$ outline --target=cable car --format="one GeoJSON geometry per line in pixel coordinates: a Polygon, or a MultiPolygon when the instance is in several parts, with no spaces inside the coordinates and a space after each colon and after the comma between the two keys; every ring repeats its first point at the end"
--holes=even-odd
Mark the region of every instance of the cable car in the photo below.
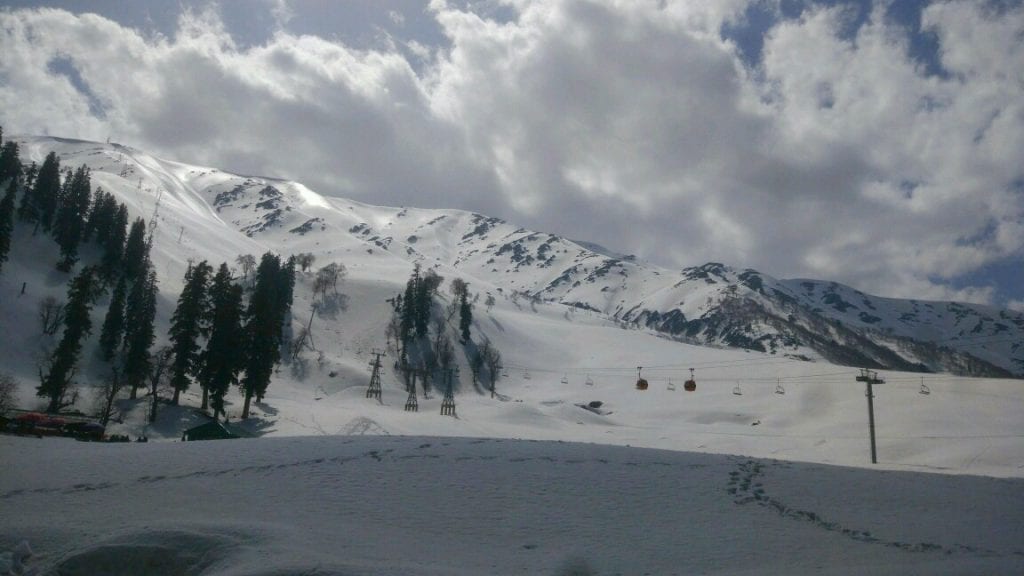
{"type": "Polygon", "coordinates": [[[694,376],[694,369],[690,367],[690,379],[686,380],[684,384],[684,390],[688,392],[692,392],[696,390],[696,382],[694,376]]]}
{"type": "Polygon", "coordinates": [[[636,384],[636,389],[639,390],[644,391],[648,389],[648,380],[641,378],[641,373],[642,367],[637,366],[638,374],[638,378],[636,384]]]}

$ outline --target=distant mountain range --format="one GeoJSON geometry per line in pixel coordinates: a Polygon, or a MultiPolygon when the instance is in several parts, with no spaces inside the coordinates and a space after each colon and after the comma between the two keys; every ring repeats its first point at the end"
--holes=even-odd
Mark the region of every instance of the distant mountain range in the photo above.
{"type": "Polygon", "coordinates": [[[261,246],[286,254],[308,251],[320,257],[337,257],[351,269],[360,269],[360,261],[376,260],[375,271],[394,264],[395,276],[386,280],[401,283],[414,262],[471,280],[478,289],[500,294],[525,307],[543,302],[565,306],[567,322],[579,314],[605,317],[628,329],[649,331],[692,344],[740,348],[859,367],[1003,377],[1024,374],[1024,313],[973,304],[895,299],[872,296],[835,282],[799,279],[780,280],[751,269],[738,270],[717,262],[673,271],[587,243],[522,228],[499,219],[459,210],[378,207],[317,194],[299,183],[268,178],[240,176],[213,169],[162,160],[126,146],[44,137],[13,138],[21,143],[23,161],[39,160],[50,150],[57,150],[64,166],[90,165],[93,183],[118,196],[138,216],[157,218],[162,228],[153,250],[158,272],[174,278],[164,286],[176,291],[184,258],[219,260],[261,246]],[[189,236],[208,237],[224,238],[215,247],[188,243],[189,236]],[[189,233],[198,226],[204,229],[203,236],[189,233]]]}

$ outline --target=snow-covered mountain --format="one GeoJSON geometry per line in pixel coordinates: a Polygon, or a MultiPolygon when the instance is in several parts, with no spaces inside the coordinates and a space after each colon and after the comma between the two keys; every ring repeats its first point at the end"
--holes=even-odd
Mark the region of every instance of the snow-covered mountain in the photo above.
{"type": "Polygon", "coordinates": [[[23,160],[39,160],[51,149],[57,150],[65,166],[90,165],[94,185],[116,194],[139,215],[159,218],[157,250],[163,253],[165,284],[173,294],[189,258],[232,261],[236,255],[269,249],[284,254],[312,252],[322,261],[337,258],[356,274],[361,267],[382,272],[386,280],[401,283],[415,261],[443,275],[465,277],[479,291],[504,296],[519,307],[544,303],[563,305],[566,315],[588,315],[695,344],[741,348],[850,366],[985,376],[1024,374],[1024,313],[971,304],[890,299],[872,296],[838,283],[814,280],[779,280],[751,269],[737,270],[716,262],[674,271],[588,243],[521,228],[496,218],[463,211],[372,206],[345,199],[322,196],[295,182],[244,176],[159,159],[125,146],[40,137],[21,139],[23,160]],[[195,241],[213,234],[218,246],[200,246],[195,241]]]}
{"type": "MultiPolygon", "coordinates": [[[[233,430],[270,439],[174,444],[184,429],[206,421],[195,387],[183,393],[178,409],[146,398],[121,399],[107,433],[149,437],[149,443],[81,443],[67,439],[0,436],[0,500],[0,571],[31,545],[28,569],[44,574],[263,574],[308,573],[435,574],[752,573],[790,571],[824,573],[1020,573],[1020,478],[1024,472],[1024,390],[1019,380],[882,371],[886,384],[874,388],[879,464],[869,464],[865,387],[844,364],[987,374],[1021,370],[1021,316],[977,306],[883,299],[828,282],[777,279],[715,263],[673,272],[592,244],[525,230],[496,219],[462,211],[380,207],[318,195],[300,184],[166,161],[123,146],[40,137],[19,139],[23,161],[38,161],[55,149],[66,168],[89,164],[93,182],[156,227],[151,255],[159,282],[156,347],[166,344],[169,322],[189,261],[234,262],[237,255],[312,253],[316,269],[333,262],[346,265],[345,296],[314,310],[313,271],[297,273],[290,329],[311,325],[315,349],[284,359],[250,418],[240,422],[240,393],[229,391],[227,415],[233,430]],[[390,363],[383,369],[381,398],[366,397],[373,348],[386,348],[385,323],[416,262],[448,279],[462,277],[481,298],[474,313],[472,342],[489,341],[501,350],[505,366],[494,398],[468,377],[469,344],[456,350],[456,415],[438,415],[442,395],[417,387],[419,412],[404,411],[407,393],[390,363]],[[638,366],[651,387],[636,390],[638,366]],[[146,421],[151,405],[162,405],[156,422],[146,421]],[[682,389],[695,368],[697,391],[682,389]],[[441,544],[429,534],[445,526],[441,544]]],[[[23,222],[16,224],[10,257],[0,273],[0,375],[14,377],[18,406],[36,408],[35,385],[56,336],[40,334],[39,304],[46,298],[64,299],[71,274],[57,271],[58,250],[52,239],[23,222]]],[[[88,412],[112,369],[96,355],[99,327],[110,294],[98,299],[75,377],[82,395],[74,407],[88,412]]],[[[97,261],[99,248],[85,244],[82,263],[97,261]]]]}
{"type": "Polygon", "coordinates": [[[1024,373],[1024,313],[953,302],[920,302],[876,297],[833,282],[809,280],[778,280],[750,269],[739,271],[714,262],[676,272],[587,243],[520,228],[496,218],[460,211],[367,206],[346,200],[321,198],[300,185],[250,177],[245,181],[197,178],[191,182],[229,223],[252,238],[284,231],[304,239],[287,243],[306,245],[344,233],[366,246],[367,255],[384,253],[463,275],[518,300],[551,302],[600,315],[632,328],[647,328],[690,343],[735,347],[798,357],[821,358],[843,365],[916,371],[944,371],[962,375],[1001,376],[1024,373]]]}
{"type": "MultiPolygon", "coordinates": [[[[64,167],[90,166],[93,190],[101,187],[127,206],[131,215],[156,224],[152,256],[159,287],[155,349],[167,344],[169,322],[190,261],[235,264],[239,255],[312,253],[317,259],[309,271],[297,273],[290,328],[293,334],[311,323],[313,349],[284,359],[273,376],[267,395],[240,428],[255,435],[382,434],[566,440],[854,465],[866,464],[864,389],[853,366],[893,366],[909,372],[879,370],[888,383],[876,391],[881,454],[888,467],[1018,476],[1021,470],[1024,396],[1019,380],[966,378],[951,373],[1020,372],[1021,316],[977,306],[882,299],[826,282],[783,280],[712,263],[676,272],[597,246],[519,228],[500,220],[464,211],[380,207],[318,194],[295,182],[231,174],[215,169],[162,160],[125,146],[45,137],[21,137],[21,160],[39,162],[53,149],[64,167]],[[458,418],[438,417],[442,395],[419,386],[419,415],[403,411],[407,393],[390,357],[386,359],[380,400],[365,398],[373,349],[387,349],[386,325],[393,305],[417,263],[449,280],[462,277],[478,300],[472,325],[472,343],[455,349],[458,418]],[[472,382],[468,362],[473,346],[489,340],[504,358],[496,399],[472,382]],[[313,294],[315,270],[331,263],[343,263],[349,272],[332,307],[313,294]],[[692,369],[696,369],[697,393],[681,390],[692,369]],[[639,393],[634,386],[640,366],[651,390],[639,393]],[[580,409],[593,401],[604,402],[596,411],[580,409]],[[942,373],[918,374],[919,364],[942,373]]],[[[0,372],[17,381],[16,404],[28,409],[39,406],[34,387],[58,336],[40,333],[39,304],[48,297],[63,301],[72,275],[55,270],[59,249],[49,236],[19,222],[15,227],[11,253],[0,274],[0,372]]],[[[165,409],[156,423],[145,422],[149,398],[121,401],[109,432],[176,440],[185,428],[204,421],[197,387],[182,393],[182,409],[165,409]]],[[[93,333],[84,343],[74,378],[82,395],[74,407],[89,412],[112,367],[97,355],[99,329],[112,296],[97,299],[92,313],[93,333]]],[[[237,423],[242,399],[236,389],[229,392],[227,416],[237,423]]],[[[81,263],[98,262],[99,248],[88,243],[81,247],[81,263]]],[[[447,282],[438,294],[440,308],[452,303],[447,282]]]]}

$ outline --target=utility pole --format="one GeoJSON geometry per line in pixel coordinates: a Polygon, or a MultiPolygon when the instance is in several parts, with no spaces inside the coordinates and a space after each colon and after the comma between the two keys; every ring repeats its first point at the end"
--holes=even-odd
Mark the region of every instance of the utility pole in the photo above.
{"type": "Polygon", "coordinates": [[[382,392],[380,376],[381,364],[381,356],[385,355],[385,353],[376,349],[371,352],[375,357],[374,361],[370,364],[373,368],[370,383],[366,395],[367,398],[377,398],[382,405],[382,392]]]}
{"type": "Polygon", "coordinates": [[[873,407],[873,391],[872,386],[886,383],[883,379],[879,379],[876,372],[865,369],[861,369],[861,375],[856,377],[856,381],[865,382],[866,386],[866,394],[868,406],[869,420],[869,426],[871,449],[871,459],[873,464],[877,463],[874,414],[873,407]]]}

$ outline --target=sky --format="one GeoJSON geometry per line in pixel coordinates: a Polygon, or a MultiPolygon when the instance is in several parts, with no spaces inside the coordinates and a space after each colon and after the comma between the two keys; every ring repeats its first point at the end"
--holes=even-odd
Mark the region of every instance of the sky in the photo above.
{"type": "Polygon", "coordinates": [[[892,0],[551,0],[145,1],[6,1],[0,12],[0,122],[6,134],[40,134],[120,142],[166,158],[238,172],[299,180],[322,194],[382,205],[468,209],[530,228],[597,243],[674,269],[715,261],[780,277],[836,280],[873,294],[903,298],[964,300],[1024,310],[1024,12],[1021,0],[896,1],[892,0]]]}

